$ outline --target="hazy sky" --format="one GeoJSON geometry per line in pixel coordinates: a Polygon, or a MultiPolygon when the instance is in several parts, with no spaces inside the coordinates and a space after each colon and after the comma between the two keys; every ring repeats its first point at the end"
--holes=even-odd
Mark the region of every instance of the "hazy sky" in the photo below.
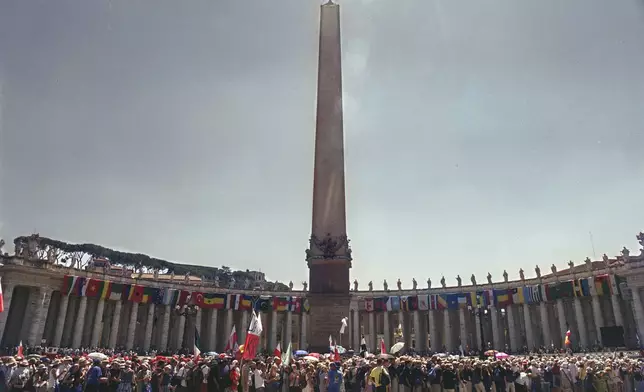
{"type": "MultiPolygon", "coordinates": [[[[342,5],[348,228],[355,256],[352,275],[362,282],[401,279],[408,286],[413,276],[423,284],[428,276],[437,283],[443,273],[452,285],[458,273],[467,281],[473,272],[482,280],[489,270],[497,280],[506,268],[513,278],[521,266],[531,275],[537,262],[545,272],[553,262],[563,268],[569,259],[580,262],[592,253],[589,231],[593,233],[597,257],[616,254],[625,245],[638,254],[635,234],[644,228],[644,3],[639,0],[543,0],[533,1],[343,0],[342,5]]],[[[0,235],[7,239],[33,232],[69,242],[89,242],[181,262],[264,270],[271,279],[300,282],[307,277],[304,253],[310,233],[319,2],[315,0],[154,0],[90,1],[0,0],[0,82],[2,97],[0,139],[0,235]]]]}

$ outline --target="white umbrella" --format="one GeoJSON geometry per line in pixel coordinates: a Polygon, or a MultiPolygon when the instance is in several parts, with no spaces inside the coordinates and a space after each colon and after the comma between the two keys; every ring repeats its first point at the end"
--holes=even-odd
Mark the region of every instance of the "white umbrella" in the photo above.
{"type": "Polygon", "coordinates": [[[87,355],[87,356],[93,360],[101,360],[101,361],[109,359],[108,358],[108,356],[102,353],[96,352],[94,352],[87,355]]]}
{"type": "Polygon", "coordinates": [[[404,342],[398,342],[391,347],[390,352],[391,354],[395,354],[401,351],[404,347],[404,342]]]}
{"type": "Polygon", "coordinates": [[[318,362],[319,360],[318,358],[311,356],[306,356],[301,359],[312,362],[318,362]]]}

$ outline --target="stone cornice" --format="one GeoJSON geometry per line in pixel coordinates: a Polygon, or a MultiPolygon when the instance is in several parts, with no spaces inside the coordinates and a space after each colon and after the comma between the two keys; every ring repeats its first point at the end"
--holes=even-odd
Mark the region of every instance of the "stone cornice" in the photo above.
{"type": "MultiPolygon", "coordinates": [[[[307,291],[276,291],[218,288],[201,284],[188,284],[178,281],[173,282],[163,281],[156,281],[152,279],[138,279],[112,275],[86,270],[80,270],[42,262],[38,260],[32,261],[21,258],[3,256],[3,264],[0,268],[0,274],[12,276],[10,282],[5,280],[3,284],[9,284],[31,286],[39,286],[33,275],[44,278],[62,281],[65,275],[71,275],[104,280],[116,283],[131,284],[137,284],[150,287],[159,287],[190,291],[200,291],[212,293],[237,294],[243,294],[255,296],[284,296],[307,297],[307,291]],[[24,275],[24,279],[18,279],[24,275]]],[[[61,288],[59,284],[54,290],[61,288]]]]}

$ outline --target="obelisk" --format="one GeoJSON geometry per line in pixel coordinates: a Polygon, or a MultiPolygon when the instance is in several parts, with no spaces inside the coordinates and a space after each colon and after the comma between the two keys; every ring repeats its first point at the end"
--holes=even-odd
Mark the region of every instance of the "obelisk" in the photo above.
{"type": "Polygon", "coordinates": [[[327,353],[329,335],[337,340],[342,318],[349,316],[349,273],[352,257],[346,230],[344,147],[342,93],[341,46],[339,5],[330,1],[321,6],[320,22],[315,149],[312,226],[309,248],[306,253],[309,270],[309,301],[311,308],[309,349],[327,353]]]}

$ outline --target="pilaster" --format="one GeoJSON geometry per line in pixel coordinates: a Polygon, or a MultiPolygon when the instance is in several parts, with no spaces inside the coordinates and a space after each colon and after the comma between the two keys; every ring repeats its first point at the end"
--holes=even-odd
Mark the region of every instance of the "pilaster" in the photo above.
{"type": "Polygon", "coordinates": [[[85,320],[86,315],[87,301],[87,297],[83,296],[78,298],[80,302],[77,315],[72,337],[72,348],[81,348],[82,342],[82,338],[85,320]]]}

